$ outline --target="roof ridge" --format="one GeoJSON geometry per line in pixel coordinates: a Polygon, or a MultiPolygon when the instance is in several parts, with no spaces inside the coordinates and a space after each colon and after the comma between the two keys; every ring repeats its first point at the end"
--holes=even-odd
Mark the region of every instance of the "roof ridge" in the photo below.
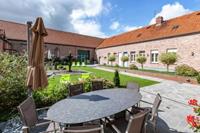
{"type": "MultiPolygon", "coordinates": [[[[114,35],[112,36],[107,38],[110,38],[118,36],[129,33],[135,31],[145,28],[156,25],[155,22],[154,24],[146,25],[136,29],[128,31],[122,33],[116,34],[118,35],[114,35]]],[[[188,16],[195,13],[200,12],[200,11],[193,11],[184,15],[179,16],[166,20],[164,20],[164,22],[168,22],[173,20],[176,19],[183,17],[188,16]]]]}
{"type": "MultiPolygon", "coordinates": [[[[48,30],[52,30],[53,31],[67,33],[77,35],[88,37],[90,37],[100,39],[106,39],[104,38],[96,37],[94,36],[86,35],[78,33],[66,31],[56,29],[47,27],[46,29],[48,30]]],[[[19,22],[17,22],[6,20],[0,19],[0,21],[4,21],[4,22],[16,24],[25,26],[27,25],[19,22]]]]}

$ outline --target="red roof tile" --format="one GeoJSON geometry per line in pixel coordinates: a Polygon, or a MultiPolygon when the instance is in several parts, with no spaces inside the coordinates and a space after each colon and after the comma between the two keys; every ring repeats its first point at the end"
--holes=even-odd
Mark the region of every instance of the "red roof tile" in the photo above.
{"type": "Polygon", "coordinates": [[[96,48],[102,48],[116,46],[128,44],[133,43],[148,41],[158,39],[170,37],[183,35],[193,33],[200,32],[200,11],[199,11],[175,18],[169,20],[164,22],[161,26],[156,26],[156,24],[148,26],[135,30],[131,31],[118,35],[106,39],[96,48]]]}
{"type": "MultiPolygon", "coordinates": [[[[77,46],[93,48],[95,48],[104,40],[100,38],[83,35],[78,34],[69,32],[60,31],[51,29],[47,29],[48,35],[49,36],[45,37],[45,42],[48,43],[59,44],[77,46]]],[[[6,34],[6,36],[8,39],[19,40],[26,40],[27,37],[26,26],[25,24],[20,24],[18,23],[1,20],[0,21],[0,29],[4,29],[6,34]]]]}

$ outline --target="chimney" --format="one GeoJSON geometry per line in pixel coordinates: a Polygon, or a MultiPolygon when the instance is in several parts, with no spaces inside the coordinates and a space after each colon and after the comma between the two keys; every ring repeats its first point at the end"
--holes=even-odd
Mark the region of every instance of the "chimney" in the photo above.
{"type": "Polygon", "coordinates": [[[164,21],[163,17],[162,16],[158,16],[156,19],[156,26],[161,26],[164,21]]]}

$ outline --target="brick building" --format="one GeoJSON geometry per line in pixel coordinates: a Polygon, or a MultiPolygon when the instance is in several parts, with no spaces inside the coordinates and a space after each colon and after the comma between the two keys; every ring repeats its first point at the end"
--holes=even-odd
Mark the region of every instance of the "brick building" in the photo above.
{"type": "MultiPolygon", "coordinates": [[[[88,59],[89,60],[96,60],[96,55],[95,50],[98,45],[104,40],[100,38],[83,35],[73,33],[69,32],[65,32],[51,29],[47,29],[48,35],[45,39],[45,44],[46,55],[47,57],[50,52],[51,56],[54,56],[62,58],[63,58],[69,54],[69,52],[71,52],[74,58],[78,58],[82,60],[88,59]]],[[[3,51],[15,51],[21,53],[25,52],[27,49],[27,26],[24,24],[20,24],[18,23],[1,20],[0,21],[0,29],[1,33],[0,44],[0,50],[3,51]]]]}
{"type": "MultiPolygon", "coordinates": [[[[79,58],[86,58],[92,60],[97,60],[101,64],[108,64],[108,56],[113,53],[116,57],[116,60],[114,64],[118,64],[122,67],[122,63],[120,59],[123,55],[127,55],[129,57],[129,61],[124,64],[127,66],[134,64],[140,66],[136,61],[137,55],[142,55],[146,57],[148,61],[144,64],[144,68],[151,69],[155,69],[164,70],[165,66],[159,61],[159,57],[161,53],[170,52],[175,52],[179,56],[177,64],[171,66],[170,69],[174,71],[175,65],[186,64],[193,67],[198,70],[200,70],[200,10],[192,13],[165,21],[163,17],[158,17],[155,24],[147,26],[141,28],[104,39],[95,37],[88,36],[67,32],[60,31],[49,29],[47,30],[49,35],[45,38],[45,42],[46,54],[50,53],[55,56],[61,57],[61,58],[65,56],[71,51],[74,57],[79,58]]],[[[6,33],[0,39],[0,50],[7,48],[16,51],[23,52],[26,48],[26,25],[5,21],[0,21],[0,29],[6,33]]]]}
{"type": "Polygon", "coordinates": [[[141,66],[136,61],[137,55],[142,55],[146,57],[148,61],[144,64],[144,68],[151,69],[162,70],[166,70],[166,66],[163,65],[159,60],[159,54],[167,52],[173,52],[177,53],[178,57],[178,62],[174,65],[169,68],[174,71],[175,65],[186,64],[193,67],[198,70],[200,70],[200,11],[196,12],[165,21],[162,17],[158,17],[155,24],[151,25],[135,30],[117,35],[104,40],[97,48],[96,51],[100,64],[108,63],[108,55],[115,54],[117,60],[114,62],[122,67],[122,63],[120,59],[123,54],[129,56],[129,61],[124,64],[128,66],[131,64],[136,64],[137,66],[141,66]]]}

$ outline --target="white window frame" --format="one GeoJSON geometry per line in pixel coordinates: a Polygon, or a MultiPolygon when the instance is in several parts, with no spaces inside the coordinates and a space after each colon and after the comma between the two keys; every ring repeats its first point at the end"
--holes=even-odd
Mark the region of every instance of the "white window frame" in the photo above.
{"type": "Polygon", "coordinates": [[[150,57],[151,63],[158,63],[158,61],[159,51],[157,50],[151,50],[150,57]],[[155,58],[157,57],[157,59],[155,58]],[[157,56],[156,55],[157,53],[157,56]],[[152,55],[153,55],[153,56],[152,57],[152,55]]]}
{"type": "Polygon", "coordinates": [[[168,50],[167,48],[167,53],[177,53],[177,48],[169,48],[168,50]]]}
{"type": "Polygon", "coordinates": [[[130,54],[130,62],[136,62],[136,51],[131,51],[130,54]],[[132,61],[132,57],[133,55],[133,59],[132,61]]]}
{"type": "Polygon", "coordinates": [[[144,50],[140,50],[139,52],[139,56],[144,56],[145,58],[146,51],[144,50]]]}

